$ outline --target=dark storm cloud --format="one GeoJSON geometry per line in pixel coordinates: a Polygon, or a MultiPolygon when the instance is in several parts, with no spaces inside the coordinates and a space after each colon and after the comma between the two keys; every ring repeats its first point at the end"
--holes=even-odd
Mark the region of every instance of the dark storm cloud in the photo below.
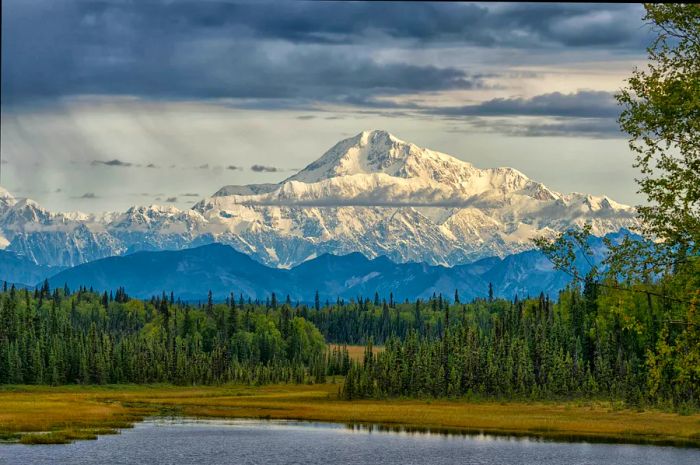
{"type": "Polygon", "coordinates": [[[242,170],[243,168],[239,166],[232,165],[228,165],[227,168],[229,170],[234,170],[234,171],[238,170],[242,170]]]}
{"type": "MultiPolygon", "coordinates": [[[[350,97],[363,98],[374,95],[470,88],[480,85],[479,80],[456,68],[414,65],[405,63],[381,63],[350,50],[341,51],[331,47],[295,47],[266,42],[250,35],[250,27],[256,28],[256,19],[241,20],[246,17],[257,17],[261,11],[255,4],[233,5],[210,2],[127,3],[44,1],[23,3],[16,0],[3,5],[4,25],[2,89],[3,102],[12,103],[77,94],[139,95],[154,98],[213,98],[288,99],[312,101],[335,101],[350,97]]],[[[308,18],[310,29],[324,18],[308,18]]],[[[281,3],[280,9],[290,8],[281,3]]]]}
{"type": "Polygon", "coordinates": [[[501,4],[496,5],[427,3],[294,2],[246,3],[177,1],[157,2],[38,0],[32,1],[6,0],[3,5],[2,103],[14,103],[79,94],[137,95],[153,98],[220,98],[268,100],[273,107],[283,106],[285,102],[372,102],[375,96],[479,87],[482,79],[458,69],[397,62],[383,63],[362,55],[357,49],[379,50],[402,40],[407,46],[417,41],[438,49],[443,45],[466,44],[491,47],[598,47],[641,50],[646,31],[640,25],[641,11],[639,5],[501,4]],[[333,44],[356,44],[359,48],[337,47],[333,44]]]}
{"type": "Polygon", "coordinates": [[[100,165],[114,167],[129,167],[133,166],[133,164],[129,162],[125,162],[118,159],[115,159],[107,161],[93,160],[90,164],[94,166],[100,165]]]}
{"type": "Polygon", "coordinates": [[[492,31],[494,43],[519,47],[530,47],[534,45],[550,46],[557,45],[567,47],[599,47],[634,50],[642,50],[650,38],[648,30],[640,25],[644,12],[642,4],[588,4],[554,3],[523,3],[508,3],[499,8],[495,8],[481,27],[492,31]]]}
{"type": "Polygon", "coordinates": [[[284,171],[279,168],[271,166],[267,166],[255,164],[250,167],[251,170],[255,172],[277,172],[284,171]]]}
{"type": "Polygon", "coordinates": [[[178,201],[178,198],[176,197],[167,197],[165,201],[169,203],[173,203],[178,201]]]}
{"type": "Polygon", "coordinates": [[[74,10],[83,16],[106,17],[137,26],[140,30],[151,29],[161,35],[175,36],[192,34],[207,35],[224,33],[230,36],[322,44],[374,42],[380,37],[438,43],[462,43],[485,46],[502,45],[525,47],[533,44],[575,46],[636,46],[647,37],[639,25],[643,10],[640,5],[514,3],[494,5],[472,3],[452,4],[439,3],[341,2],[249,2],[245,3],[177,1],[126,2],[115,1],[81,2],[74,10]]]}
{"type": "Polygon", "coordinates": [[[528,99],[518,98],[506,99],[502,98],[494,99],[477,104],[457,107],[447,107],[431,109],[429,113],[451,117],[468,116],[541,116],[564,117],[597,118],[614,118],[618,116],[621,108],[617,104],[612,93],[600,91],[580,91],[572,94],[564,94],[557,92],[539,95],[528,99]]]}

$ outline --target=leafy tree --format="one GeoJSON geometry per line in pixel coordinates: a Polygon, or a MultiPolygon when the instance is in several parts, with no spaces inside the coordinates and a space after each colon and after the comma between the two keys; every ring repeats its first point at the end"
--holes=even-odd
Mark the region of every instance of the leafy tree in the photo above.
{"type": "Polygon", "coordinates": [[[646,196],[647,203],[637,207],[641,225],[641,231],[647,241],[626,241],[616,249],[612,263],[617,270],[630,269],[638,275],[645,276],[673,269],[687,261],[687,257],[700,255],[700,4],[646,4],[646,19],[658,35],[648,49],[649,63],[645,69],[635,69],[626,86],[616,97],[624,109],[619,119],[621,129],[630,135],[629,146],[636,155],[635,166],[640,169],[641,175],[637,180],[641,193],[646,196]]]}
{"type": "MultiPolygon", "coordinates": [[[[592,263],[589,258],[592,254],[587,242],[591,226],[564,232],[552,242],[540,237],[534,241],[553,262],[558,269],[568,272],[574,279],[581,280],[587,275],[598,284],[620,287],[614,280],[621,277],[629,282],[637,280],[647,282],[663,274],[676,272],[683,267],[690,267],[700,253],[700,6],[694,4],[645,4],[646,19],[657,36],[648,49],[649,64],[646,68],[636,69],[616,98],[623,108],[619,121],[622,130],[629,134],[629,146],[636,155],[635,164],[642,176],[637,181],[641,193],[646,196],[646,203],[637,207],[642,240],[626,237],[619,243],[606,242],[611,253],[602,263],[592,263]],[[575,251],[581,251],[587,262],[584,273],[576,262],[575,251]],[[604,274],[614,281],[604,284],[604,274]]],[[[687,295],[672,298],[690,303],[687,295]]],[[[671,297],[662,292],[664,298],[671,297]]]]}

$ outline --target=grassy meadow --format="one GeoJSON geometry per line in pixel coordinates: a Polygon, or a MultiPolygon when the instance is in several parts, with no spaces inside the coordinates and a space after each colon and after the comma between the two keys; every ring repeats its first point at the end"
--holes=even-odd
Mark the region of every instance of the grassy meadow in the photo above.
{"type": "Polygon", "coordinates": [[[0,437],[7,441],[29,444],[64,443],[80,439],[93,439],[102,434],[113,434],[148,416],[180,416],[206,418],[242,418],[306,420],[379,425],[390,429],[423,430],[460,433],[486,433],[499,435],[534,436],[558,440],[574,440],[663,444],[700,447],[700,414],[682,415],[654,410],[640,411],[617,408],[608,402],[512,402],[448,400],[432,401],[408,400],[376,400],[346,401],[337,399],[339,384],[330,383],[313,385],[274,385],[257,387],[237,385],[183,387],[167,385],[48,386],[6,386],[0,389],[0,437]]]}

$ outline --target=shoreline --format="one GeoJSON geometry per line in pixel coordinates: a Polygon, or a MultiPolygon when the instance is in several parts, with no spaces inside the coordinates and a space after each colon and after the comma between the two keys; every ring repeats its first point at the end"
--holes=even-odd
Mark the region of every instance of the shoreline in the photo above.
{"type": "Polygon", "coordinates": [[[283,420],[332,423],[379,430],[458,435],[487,435],[559,442],[577,442],[649,445],[700,448],[700,413],[683,415],[655,410],[638,411],[611,407],[610,401],[548,401],[530,402],[518,401],[412,400],[407,399],[346,401],[338,399],[336,394],[340,384],[329,383],[313,385],[274,385],[257,387],[238,385],[208,386],[138,385],[76,386],[0,386],[0,438],[6,443],[40,444],[65,443],[83,439],[94,439],[103,434],[114,434],[150,417],[162,418],[283,420]]]}

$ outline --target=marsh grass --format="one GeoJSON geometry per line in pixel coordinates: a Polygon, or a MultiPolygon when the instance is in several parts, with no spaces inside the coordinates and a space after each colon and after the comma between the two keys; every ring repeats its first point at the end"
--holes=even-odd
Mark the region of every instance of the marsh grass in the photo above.
{"type": "Polygon", "coordinates": [[[113,434],[148,416],[160,415],[173,417],[281,419],[338,422],[350,425],[379,425],[383,428],[434,432],[528,436],[562,440],[644,443],[700,447],[700,413],[682,414],[649,409],[638,411],[605,401],[511,402],[457,399],[451,400],[378,400],[344,401],[337,398],[339,383],[335,383],[312,385],[278,385],[257,387],[236,385],[179,387],[169,385],[127,386],[17,386],[0,389],[0,439],[31,444],[63,443],[83,439],[93,439],[101,434],[113,434]]]}

